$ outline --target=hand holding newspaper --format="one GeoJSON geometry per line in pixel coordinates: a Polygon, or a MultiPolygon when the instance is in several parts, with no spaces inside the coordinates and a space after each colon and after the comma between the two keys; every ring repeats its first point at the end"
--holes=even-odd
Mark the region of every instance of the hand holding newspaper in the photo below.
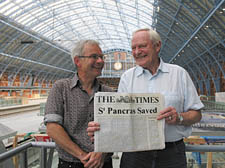
{"type": "Polygon", "coordinates": [[[95,152],[120,152],[141,151],[150,150],[165,149],[165,141],[164,130],[165,120],[158,120],[156,119],[160,112],[164,107],[164,97],[160,94],[141,94],[139,93],[135,94],[123,93],[103,92],[99,92],[95,94],[94,103],[94,121],[100,123],[100,131],[95,132],[95,152]]]}

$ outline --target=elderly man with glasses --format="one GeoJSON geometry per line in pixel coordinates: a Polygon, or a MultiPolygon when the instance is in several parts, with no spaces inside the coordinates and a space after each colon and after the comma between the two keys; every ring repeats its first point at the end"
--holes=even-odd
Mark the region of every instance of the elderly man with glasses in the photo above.
{"type": "Polygon", "coordinates": [[[59,159],[58,168],[81,168],[85,167],[92,168],[112,168],[112,162],[110,154],[95,153],[93,144],[87,134],[86,130],[88,126],[88,122],[93,121],[94,117],[94,108],[93,104],[94,94],[99,91],[104,92],[114,91],[112,89],[100,84],[96,79],[96,77],[100,76],[104,63],[104,57],[101,48],[99,47],[99,43],[93,40],[85,40],[77,43],[72,51],[72,59],[77,68],[77,72],[72,79],[62,79],[56,82],[55,83],[48,97],[45,113],[44,121],[47,126],[47,134],[55,141],[57,150],[59,155],[59,159]]]}

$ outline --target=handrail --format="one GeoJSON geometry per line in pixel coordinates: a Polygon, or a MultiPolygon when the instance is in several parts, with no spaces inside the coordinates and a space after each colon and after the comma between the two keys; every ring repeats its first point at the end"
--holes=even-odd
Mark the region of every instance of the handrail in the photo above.
{"type": "MultiPolygon", "coordinates": [[[[12,157],[17,154],[30,147],[38,147],[51,148],[55,148],[55,142],[30,142],[23,144],[11,150],[5,152],[1,154],[0,155],[0,162],[1,162],[11,157],[12,157]]],[[[186,145],[186,152],[197,152],[195,151],[202,152],[225,152],[225,146],[223,145],[186,145]]]]}
{"type": "Polygon", "coordinates": [[[186,145],[186,152],[225,152],[225,146],[223,145],[186,145]]]}
{"type": "Polygon", "coordinates": [[[1,154],[0,155],[0,162],[1,162],[9,158],[14,156],[19,153],[29,148],[30,147],[40,147],[51,148],[55,148],[55,143],[53,142],[30,142],[23,144],[11,150],[5,152],[1,154]]]}
{"type": "Polygon", "coordinates": [[[0,155],[0,162],[5,161],[3,160],[9,159],[9,158],[14,156],[19,153],[25,150],[30,147],[32,147],[32,143],[30,142],[28,143],[26,143],[15,148],[11,150],[5,152],[1,154],[0,155]]]}
{"type": "MultiPolygon", "coordinates": [[[[48,148],[55,148],[55,143],[53,142],[28,142],[28,143],[21,145],[11,150],[5,152],[1,154],[0,155],[0,163],[8,159],[25,150],[26,150],[31,147],[39,147],[43,149],[48,148]]],[[[225,152],[225,146],[223,145],[186,145],[186,152],[225,152]]],[[[47,168],[47,165],[41,165],[42,167],[40,168],[47,168]]],[[[46,164],[46,162],[42,161],[41,162],[46,164]]],[[[46,159],[45,157],[44,159],[46,159]]]]}

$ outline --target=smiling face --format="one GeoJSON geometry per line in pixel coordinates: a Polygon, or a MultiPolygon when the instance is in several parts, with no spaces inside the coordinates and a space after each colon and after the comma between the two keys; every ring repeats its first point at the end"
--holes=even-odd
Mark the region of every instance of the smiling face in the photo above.
{"type": "Polygon", "coordinates": [[[158,64],[158,54],[160,50],[161,44],[161,42],[159,42],[154,45],[150,38],[148,31],[139,31],[135,33],[134,34],[132,40],[132,53],[136,62],[136,64],[144,68],[146,68],[148,69],[157,62],[158,64]]]}
{"type": "Polygon", "coordinates": [[[98,45],[94,44],[90,44],[86,43],[83,49],[83,54],[81,55],[86,56],[81,58],[75,57],[74,60],[75,64],[76,64],[78,69],[78,73],[82,74],[86,74],[84,75],[87,76],[91,78],[96,78],[96,77],[101,75],[101,72],[104,66],[104,60],[100,59],[102,58],[97,58],[97,59],[89,57],[90,56],[94,54],[101,55],[102,55],[102,53],[101,49],[98,45]],[[88,58],[85,58],[86,57],[88,58]]]}

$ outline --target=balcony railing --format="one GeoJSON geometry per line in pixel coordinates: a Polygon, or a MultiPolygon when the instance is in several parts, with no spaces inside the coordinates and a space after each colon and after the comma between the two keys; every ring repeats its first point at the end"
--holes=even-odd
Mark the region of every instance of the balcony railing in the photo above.
{"type": "MultiPolygon", "coordinates": [[[[53,155],[55,147],[55,143],[53,142],[29,142],[15,148],[0,154],[0,168],[4,163],[6,161],[19,154],[21,154],[20,157],[20,166],[18,167],[24,168],[28,168],[28,156],[27,152],[29,148],[39,148],[41,149],[40,162],[40,168],[51,168],[52,165],[53,155]],[[48,151],[46,150],[51,149],[48,151]]],[[[186,151],[189,152],[225,152],[225,145],[186,145],[186,151]]]]}

